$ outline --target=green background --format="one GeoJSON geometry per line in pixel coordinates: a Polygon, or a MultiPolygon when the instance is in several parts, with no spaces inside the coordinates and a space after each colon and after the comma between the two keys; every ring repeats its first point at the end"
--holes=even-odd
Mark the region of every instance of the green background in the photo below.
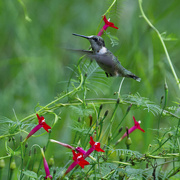
{"type": "MultiPolygon", "coordinates": [[[[63,0],[41,0],[35,1],[29,0],[23,1],[26,7],[28,15],[32,21],[30,22],[25,19],[23,7],[17,0],[5,0],[0,2],[0,102],[0,115],[16,121],[13,109],[19,120],[35,112],[35,108],[38,103],[42,106],[44,106],[53,100],[59,94],[67,90],[67,83],[72,72],[70,69],[77,65],[78,60],[80,56],[65,50],[66,48],[83,49],[89,49],[89,41],[78,37],[72,36],[72,32],[85,35],[94,35],[101,29],[104,23],[99,24],[103,15],[113,1],[95,0],[86,1],[82,0],[63,0]]],[[[164,94],[164,84],[166,79],[169,91],[168,102],[167,106],[177,106],[180,97],[178,87],[173,76],[163,49],[158,37],[156,33],[151,29],[140,15],[138,1],[132,0],[118,1],[107,16],[119,29],[108,28],[108,32],[119,39],[117,46],[112,47],[109,38],[105,35],[103,35],[107,48],[111,50],[118,58],[122,65],[142,79],[140,83],[130,79],[125,79],[121,91],[121,95],[138,93],[143,97],[145,97],[161,106],[161,98],[164,94]]],[[[166,37],[171,38],[171,41],[165,41],[169,53],[174,67],[179,78],[180,76],[180,65],[179,61],[180,53],[180,30],[179,16],[180,18],[180,0],[171,1],[167,0],[145,0],[143,4],[144,11],[149,19],[153,24],[161,33],[166,32],[166,37]]],[[[155,138],[153,128],[157,129],[157,123],[159,115],[155,115],[142,108],[133,107],[126,118],[123,126],[131,127],[133,124],[133,114],[137,120],[141,120],[141,127],[147,132],[144,134],[140,131],[134,132],[132,150],[136,150],[142,153],[146,151],[149,143],[155,138]]],[[[70,107],[65,108],[61,108],[58,112],[61,118],[53,129],[51,137],[60,141],[71,144],[73,139],[74,133],[69,127],[73,121],[83,116],[76,108],[70,107]]],[[[91,87],[87,94],[87,98],[117,98],[113,92],[117,92],[122,78],[114,78],[108,79],[100,68],[97,68],[104,80],[102,84],[95,82],[99,88],[95,88],[96,94],[93,90],[93,82],[91,87]]],[[[67,149],[53,144],[49,146],[47,158],[52,155],[56,158],[55,162],[57,166],[62,166],[66,164],[68,157],[65,156],[67,149]]],[[[177,124],[176,118],[167,118],[163,117],[160,126],[162,128],[168,128],[177,124]]],[[[47,142],[46,134],[42,137],[36,137],[29,140],[30,145],[36,143],[42,146],[47,142]]],[[[122,118],[127,109],[128,105],[120,105],[115,118],[116,123],[122,118]]],[[[112,113],[113,105],[104,105],[103,112],[109,109],[109,117],[112,113]]],[[[46,115],[46,122],[51,125],[51,116],[46,115]]],[[[1,157],[5,155],[2,147],[1,157]]],[[[123,143],[118,147],[125,148],[123,143]]],[[[92,66],[97,67],[94,61],[92,66]]],[[[1,143],[3,146],[3,139],[1,143]]]]}

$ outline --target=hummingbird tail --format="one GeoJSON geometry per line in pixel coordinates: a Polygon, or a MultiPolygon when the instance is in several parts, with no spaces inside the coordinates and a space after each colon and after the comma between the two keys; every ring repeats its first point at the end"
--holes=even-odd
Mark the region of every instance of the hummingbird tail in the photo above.
{"type": "Polygon", "coordinates": [[[129,74],[131,75],[128,75],[128,77],[132,78],[137,81],[140,82],[141,80],[142,79],[137,76],[133,74],[134,75],[129,74]]]}

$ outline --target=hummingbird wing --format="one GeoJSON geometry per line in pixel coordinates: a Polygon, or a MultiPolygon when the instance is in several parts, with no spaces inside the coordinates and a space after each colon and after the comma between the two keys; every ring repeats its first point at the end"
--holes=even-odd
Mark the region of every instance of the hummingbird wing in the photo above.
{"type": "Polygon", "coordinates": [[[66,49],[68,50],[79,53],[85,55],[89,56],[93,54],[93,51],[86,50],[78,49],[66,49]]]}

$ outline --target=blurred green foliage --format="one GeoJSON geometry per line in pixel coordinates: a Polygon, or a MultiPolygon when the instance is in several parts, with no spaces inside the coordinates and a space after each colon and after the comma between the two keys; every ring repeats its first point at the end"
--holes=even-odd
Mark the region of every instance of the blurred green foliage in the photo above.
{"type": "MultiPolygon", "coordinates": [[[[66,51],[65,48],[84,49],[89,49],[89,41],[72,36],[73,33],[88,35],[96,34],[103,27],[103,22],[99,24],[104,14],[112,1],[108,0],[93,0],[87,1],[81,0],[71,1],[56,0],[50,1],[46,0],[42,1],[22,0],[26,8],[27,14],[32,21],[27,21],[25,12],[21,3],[17,0],[5,0],[0,2],[0,101],[0,115],[7,117],[16,121],[14,110],[18,119],[21,119],[35,112],[35,108],[38,103],[42,106],[46,105],[62,92],[67,90],[67,84],[72,72],[70,69],[74,69],[77,64],[79,56],[66,51]]],[[[151,101],[162,107],[161,98],[164,94],[164,84],[166,79],[169,89],[169,93],[167,107],[179,106],[180,91],[173,76],[163,49],[156,33],[151,29],[140,15],[138,1],[130,0],[118,0],[111,10],[107,15],[115,25],[119,27],[119,30],[109,28],[108,31],[113,36],[118,37],[118,45],[112,46],[111,42],[107,35],[103,35],[106,45],[118,58],[124,66],[142,79],[140,83],[130,79],[125,79],[121,91],[121,95],[139,93],[141,97],[146,97],[151,101]]],[[[180,53],[180,27],[179,18],[180,0],[171,1],[165,0],[145,0],[143,4],[144,11],[151,22],[166,38],[165,42],[177,75],[180,77],[180,65],[179,61],[180,53]]],[[[142,126],[146,131],[145,135],[139,134],[132,137],[133,142],[132,147],[133,150],[138,150],[142,153],[147,150],[147,146],[155,138],[152,134],[152,129],[157,127],[157,123],[159,116],[145,110],[133,107],[125,120],[124,126],[132,126],[132,115],[142,122],[142,126]]],[[[71,143],[73,139],[74,131],[68,127],[73,121],[85,115],[73,107],[68,107],[59,110],[61,118],[53,129],[52,137],[66,143],[71,143]]],[[[98,84],[98,88],[95,89],[96,93],[92,89],[86,93],[88,98],[116,98],[113,92],[117,92],[122,78],[115,78],[107,79],[104,73],[97,67],[95,62],[91,63],[105,80],[98,84]]],[[[51,152],[56,157],[55,161],[56,165],[65,164],[67,159],[64,155],[67,151],[63,149],[59,151],[55,150],[58,146],[53,144],[48,152],[48,156],[51,157],[51,152]]],[[[177,124],[177,118],[164,118],[159,127],[166,128],[177,124]]],[[[120,105],[119,109],[115,117],[117,125],[118,119],[122,119],[123,115],[126,111],[128,105],[120,105]]],[[[111,115],[114,105],[104,105],[103,111],[109,110],[111,115]]],[[[39,143],[42,145],[47,142],[36,138],[29,144],[39,143]]],[[[46,118],[49,125],[52,117],[49,114],[46,118]]],[[[88,112],[85,116],[88,122],[88,112]]],[[[2,149],[1,156],[5,151],[2,149]]],[[[84,73],[89,71],[86,68],[84,73]]],[[[122,148],[126,146],[122,144],[122,148]]]]}

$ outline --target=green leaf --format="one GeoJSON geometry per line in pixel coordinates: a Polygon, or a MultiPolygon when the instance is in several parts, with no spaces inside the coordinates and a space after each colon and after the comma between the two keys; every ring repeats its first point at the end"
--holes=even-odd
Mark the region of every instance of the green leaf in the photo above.
{"type": "Polygon", "coordinates": [[[144,109],[142,110],[148,110],[148,112],[152,112],[154,115],[158,115],[159,114],[161,110],[160,107],[153,102],[149,100],[149,99],[145,97],[141,97],[139,93],[137,93],[134,95],[132,94],[127,96],[123,98],[124,100],[133,104],[135,104],[139,107],[144,109]]]}
{"type": "Polygon", "coordinates": [[[76,122],[74,121],[72,125],[70,126],[69,127],[73,130],[77,132],[79,132],[83,134],[88,134],[89,130],[89,128],[85,128],[82,123],[76,122]]]}
{"type": "Polygon", "coordinates": [[[83,106],[70,106],[70,110],[72,117],[76,117],[74,116],[81,117],[87,117],[91,114],[93,114],[94,110],[89,108],[83,108],[83,106]]]}
{"type": "Polygon", "coordinates": [[[29,177],[37,179],[35,178],[37,178],[37,174],[36,173],[32,171],[26,170],[27,171],[23,171],[23,174],[29,177]]]}
{"type": "Polygon", "coordinates": [[[16,123],[12,120],[4,116],[0,116],[0,124],[9,123],[14,124],[16,123]]]}
{"type": "Polygon", "coordinates": [[[112,35],[108,32],[106,32],[106,34],[110,40],[111,42],[112,47],[117,46],[115,45],[119,45],[119,41],[118,37],[112,35]]]}

